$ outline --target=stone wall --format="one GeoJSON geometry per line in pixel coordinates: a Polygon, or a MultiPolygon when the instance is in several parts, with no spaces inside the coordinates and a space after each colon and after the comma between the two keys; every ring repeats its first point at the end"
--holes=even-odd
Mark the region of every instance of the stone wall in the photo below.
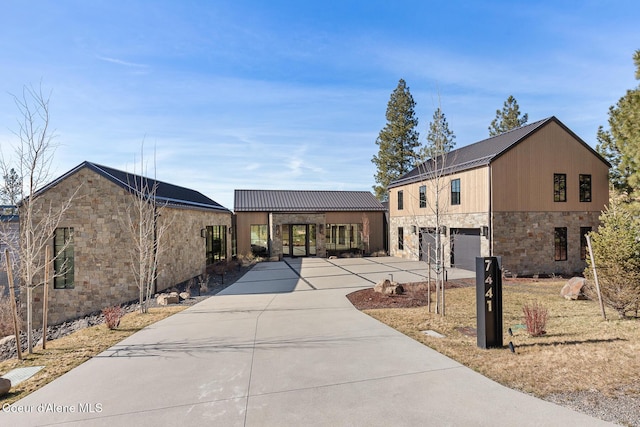
{"type": "Polygon", "coordinates": [[[215,225],[225,225],[227,229],[227,237],[226,253],[227,259],[231,259],[231,220],[231,212],[217,212],[209,210],[165,207],[161,213],[159,222],[166,221],[170,223],[161,242],[163,249],[159,258],[158,281],[158,291],[168,288],[202,273],[205,267],[206,259],[206,238],[201,237],[201,229],[215,225]]]}
{"type": "Polygon", "coordinates": [[[493,253],[497,256],[502,256],[503,268],[520,275],[540,275],[557,274],[568,275],[578,272],[582,272],[586,266],[586,262],[580,259],[580,227],[589,227],[597,231],[600,212],[495,212],[493,216],[493,253]],[[555,261],[554,227],[567,227],[567,261],[555,261]]]}
{"type": "MultiPolygon", "coordinates": [[[[118,304],[137,299],[139,295],[133,272],[135,265],[131,252],[132,242],[131,232],[125,222],[127,205],[131,203],[132,195],[107,179],[87,168],[82,168],[47,191],[37,199],[40,206],[58,206],[75,195],[59,226],[74,228],[74,287],[70,289],[53,289],[53,283],[49,283],[49,324],[55,324],[118,304]]],[[[158,290],[167,288],[201,273],[205,262],[205,239],[200,236],[200,230],[208,225],[231,225],[231,214],[200,210],[165,208],[160,210],[159,222],[172,221],[163,239],[164,251],[159,260],[158,290]]],[[[34,325],[40,325],[42,317],[42,285],[34,291],[34,325]]],[[[230,238],[227,251],[230,257],[230,238]]]]}
{"type": "Polygon", "coordinates": [[[269,213],[269,229],[271,256],[279,258],[283,255],[282,240],[282,227],[286,224],[316,224],[316,257],[326,257],[326,239],[324,231],[326,223],[324,213],[269,213]]]}
{"type": "MultiPolygon", "coordinates": [[[[421,228],[435,228],[435,215],[422,215],[420,216],[401,216],[391,217],[390,222],[390,240],[389,247],[391,256],[395,256],[415,260],[419,260],[419,234],[421,228]],[[398,249],[398,227],[403,227],[404,247],[403,251],[398,249]],[[416,232],[413,232],[415,226],[416,232]]],[[[441,234],[442,243],[444,244],[444,260],[446,266],[450,266],[450,262],[451,238],[450,239],[451,228],[473,228],[477,229],[487,225],[488,214],[484,213],[468,213],[466,214],[442,214],[440,218],[440,225],[446,227],[446,235],[441,234]]],[[[488,256],[490,251],[489,240],[483,236],[481,238],[481,256],[488,256]]]]}

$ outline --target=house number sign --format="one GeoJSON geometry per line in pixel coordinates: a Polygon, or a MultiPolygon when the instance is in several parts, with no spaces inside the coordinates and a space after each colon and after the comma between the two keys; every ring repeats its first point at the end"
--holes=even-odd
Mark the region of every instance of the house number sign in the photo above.
{"type": "Polygon", "coordinates": [[[476,262],[477,337],[477,345],[482,348],[498,347],[502,347],[503,342],[502,325],[502,282],[501,257],[477,257],[476,262]]]}

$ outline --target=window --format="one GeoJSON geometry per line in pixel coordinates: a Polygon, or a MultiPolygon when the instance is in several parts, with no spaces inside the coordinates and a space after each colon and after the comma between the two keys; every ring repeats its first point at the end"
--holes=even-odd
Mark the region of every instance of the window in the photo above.
{"type": "Polygon", "coordinates": [[[586,237],[587,234],[592,231],[592,227],[580,227],[581,245],[581,260],[586,260],[588,251],[588,247],[586,237]]]}
{"type": "Polygon", "coordinates": [[[454,205],[459,205],[460,203],[460,179],[455,179],[451,181],[451,204],[454,205]]]}
{"type": "Polygon", "coordinates": [[[423,185],[419,187],[419,204],[420,208],[425,208],[427,203],[426,196],[426,187],[427,186],[423,185]]]}
{"type": "Polygon", "coordinates": [[[399,190],[397,194],[398,198],[398,210],[403,210],[403,191],[401,190],[399,190]]]}
{"type": "Polygon", "coordinates": [[[403,250],[404,248],[404,242],[403,229],[402,227],[398,227],[398,250],[403,250]]]}
{"type": "Polygon", "coordinates": [[[352,224],[326,224],[325,228],[326,246],[327,250],[340,252],[347,251],[354,249],[364,250],[363,233],[363,225],[360,223],[356,223],[352,224]]]}
{"type": "Polygon", "coordinates": [[[74,289],[74,251],[73,228],[57,228],[54,232],[54,281],[54,289],[74,289]]]}
{"type": "Polygon", "coordinates": [[[579,177],[580,202],[591,202],[591,174],[580,174],[579,177]]]}
{"type": "Polygon", "coordinates": [[[212,264],[217,261],[226,259],[227,229],[226,225],[218,225],[214,226],[206,226],[206,264],[212,264]]]}
{"type": "Polygon", "coordinates": [[[555,261],[567,261],[567,227],[560,227],[555,229],[554,235],[555,257],[555,261]]]}
{"type": "Polygon", "coordinates": [[[567,202],[566,195],[566,174],[554,174],[554,202],[567,202]]]}
{"type": "Polygon", "coordinates": [[[268,252],[267,224],[261,224],[257,225],[253,224],[250,227],[251,249],[253,254],[257,256],[267,256],[268,252]]]}

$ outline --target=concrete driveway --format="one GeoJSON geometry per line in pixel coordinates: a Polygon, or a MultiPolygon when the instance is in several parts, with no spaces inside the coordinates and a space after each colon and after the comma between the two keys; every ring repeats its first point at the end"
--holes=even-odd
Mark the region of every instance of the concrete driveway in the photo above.
{"type": "MultiPolygon", "coordinates": [[[[424,264],[391,258],[344,259],[332,260],[306,258],[259,264],[223,292],[135,334],[0,413],[0,425],[126,425],[305,426],[532,425],[602,425],[606,423],[504,387],[355,310],[344,295],[392,273],[398,281],[421,276],[424,264]]],[[[464,276],[471,272],[450,272],[464,276]]]]}

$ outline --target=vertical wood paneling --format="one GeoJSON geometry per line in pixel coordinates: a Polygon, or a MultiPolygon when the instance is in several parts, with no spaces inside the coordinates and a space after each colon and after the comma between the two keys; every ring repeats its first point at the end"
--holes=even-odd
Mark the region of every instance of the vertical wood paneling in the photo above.
{"type": "Polygon", "coordinates": [[[608,167],[570,134],[555,122],[550,123],[508,151],[492,163],[493,211],[601,211],[608,201],[608,167]],[[553,181],[554,172],[567,174],[567,202],[554,202],[553,181]],[[579,174],[590,174],[592,178],[592,202],[579,202],[579,174]]]}

